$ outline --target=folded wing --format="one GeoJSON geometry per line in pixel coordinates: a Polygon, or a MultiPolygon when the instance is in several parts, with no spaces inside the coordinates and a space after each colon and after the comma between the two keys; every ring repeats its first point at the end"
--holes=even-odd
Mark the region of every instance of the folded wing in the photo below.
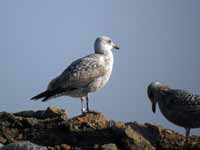
{"type": "Polygon", "coordinates": [[[50,98],[65,92],[77,89],[82,88],[86,86],[94,80],[106,74],[106,69],[104,65],[104,61],[101,56],[100,54],[92,54],[85,57],[79,59],[73,62],[63,73],[51,81],[48,86],[47,90],[32,98],[33,99],[37,99],[44,98],[43,101],[45,101],[50,98]]]}
{"type": "Polygon", "coordinates": [[[99,77],[104,75],[106,73],[106,69],[103,62],[99,59],[101,59],[101,55],[93,54],[82,58],[75,61],[59,76],[50,83],[48,88],[50,89],[63,88],[80,88],[85,86],[95,79],[99,77]]]}
{"type": "Polygon", "coordinates": [[[199,124],[200,126],[200,95],[191,93],[183,90],[170,90],[166,93],[164,94],[168,95],[167,101],[168,100],[167,108],[174,116],[175,117],[180,118],[176,120],[180,120],[185,123],[183,124],[187,124],[190,126],[194,126],[192,125],[199,124]]]}

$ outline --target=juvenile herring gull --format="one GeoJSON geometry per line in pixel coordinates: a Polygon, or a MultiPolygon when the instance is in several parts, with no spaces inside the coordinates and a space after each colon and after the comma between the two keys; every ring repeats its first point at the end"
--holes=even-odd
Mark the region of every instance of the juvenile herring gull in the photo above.
{"type": "Polygon", "coordinates": [[[178,89],[172,89],[166,85],[162,84],[159,82],[152,82],[148,87],[148,96],[151,101],[152,105],[152,110],[155,114],[156,108],[156,103],[158,103],[160,110],[167,120],[177,125],[185,128],[186,142],[188,138],[191,128],[199,128],[200,126],[200,95],[191,93],[191,92],[186,91],[178,89]]]}
{"type": "Polygon", "coordinates": [[[106,36],[101,36],[96,39],[96,40],[94,44],[94,49],[95,53],[86,56],[82,58],[78,59],[73,62],[58,76],[52,80],[50,82],[48,85],[47,90],[31,98],[33,100],[37,100],[43,98],[42,101],[46,101],[52,98],[67,95],[67,96],[76,97],[80,98],[81,101],[82,113],[84,112],[83,103],[85,97],[86,101],[86,109],[88,113],[89,111],[89,104],[88,93],[96,91],[100,89],[105,86],[109,79],[111,75],[113,66],[113,55],[111,50],[114,48],[119,50],[119,46],[112,42],[111,38],[110,38],[106,36]]]}

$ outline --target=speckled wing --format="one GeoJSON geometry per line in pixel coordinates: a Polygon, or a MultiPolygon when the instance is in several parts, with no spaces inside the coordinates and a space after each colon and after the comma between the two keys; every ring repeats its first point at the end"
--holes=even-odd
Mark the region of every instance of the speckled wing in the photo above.
{"type": "MultiPolygon", "coordinates": [[[[186,115],[186,114],[194,118],[200,118],[200,95],[191,93],[183,90],[169,90],[164,93],[165,95],[165,100],[168,101],[166,106],[168,109],[169,110],[174,111],[178,113],[182,113],[182,115],[186,115]]],[[[200,122],[200,119],[198,119],[199,120],[200,122]]]]}
{"type": "Polygon", "coordinates": [[[87,86],[88,84],[99,77],[103,76],[106,72],[106,69],[104,65],[104,61],[102,60],[102,56],[99,54],[92,54],[85,57],[79,59],[75,61],[59,76],[50,82],[49,86],[48,87],[49,90],[53,90],[59,88],[66,88],[64,89],[72,88],[70,89],[76,88],[74,89],[79,88],[87,86]]]}

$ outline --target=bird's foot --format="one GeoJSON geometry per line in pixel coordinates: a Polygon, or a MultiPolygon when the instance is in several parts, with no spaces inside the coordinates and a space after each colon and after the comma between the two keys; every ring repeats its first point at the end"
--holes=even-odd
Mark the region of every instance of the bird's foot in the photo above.
{"type": "Polygon", "coordinates": [[[96,113],[99,113],[94,110],[87,110],[86,114],[87,113],[98,114],[96,113]]]}
{"type": "Polygon", "coordinates": [[[85,114],[87,112],[85,108],[82,108],[81,110],[82,114],[85,114]]]}
{"type": "Polygon", "coordinates": [[[92,113],[95,114],[99,112],[96,112],[96,111],[83,108],[82,110],[81,108],[82,115],[89,114],[87,113],[92,113]]]}

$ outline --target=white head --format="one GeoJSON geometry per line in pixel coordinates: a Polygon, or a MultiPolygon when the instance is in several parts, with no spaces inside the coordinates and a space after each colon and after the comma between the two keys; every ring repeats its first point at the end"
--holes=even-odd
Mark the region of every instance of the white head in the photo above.
{"type": "Polygon", "coordinates": [[[111,38],[110,38],[106,36],[101,36],[97,38],[94,44],[95,53],[104,54],[108,54],[113,48],[118,49],[119,49],[119,46],[112,42],[111,38]]]}

